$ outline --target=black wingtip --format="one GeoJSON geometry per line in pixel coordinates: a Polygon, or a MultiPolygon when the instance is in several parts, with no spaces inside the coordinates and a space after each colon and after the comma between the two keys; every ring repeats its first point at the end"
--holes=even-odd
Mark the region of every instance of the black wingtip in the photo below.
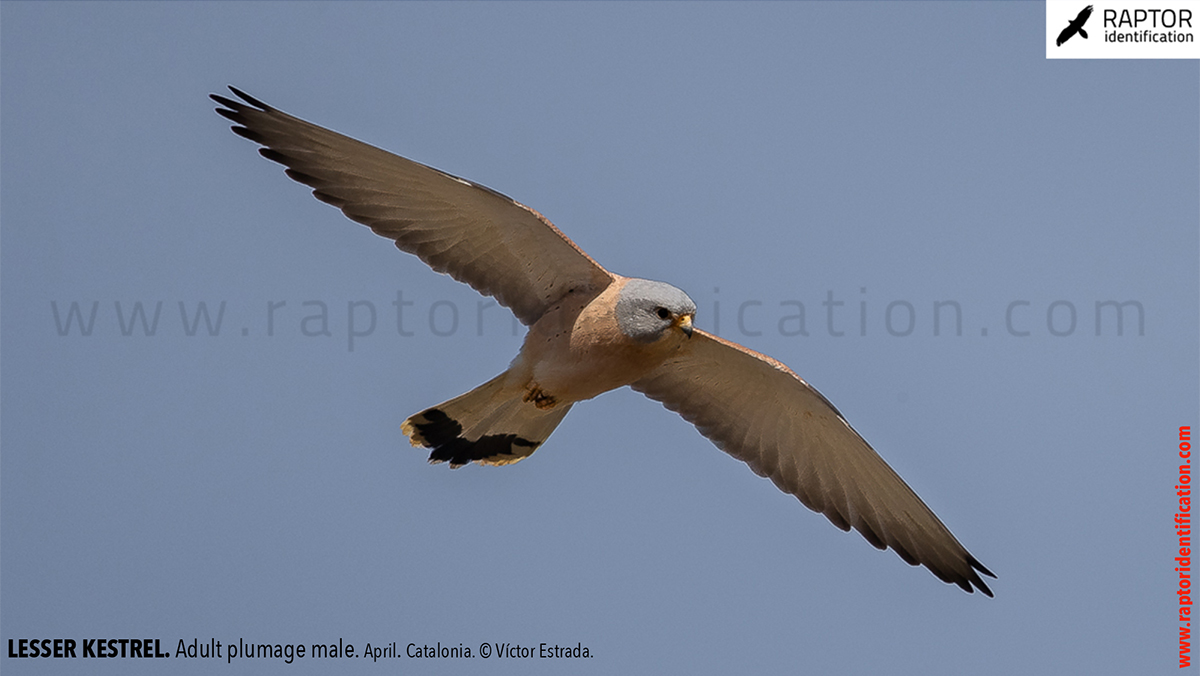
{"type": "Polygon", "coordinates": [[[235,114],[245,109],[249,106],[264,112],[274,110],[271,106],[240,90],[232,85],[228,85],[229,90],[243,101],[237,101],[218,94],[210,94],[209,97],[218,104],[225,107],[225,109],[217,109],[217,112],[229,118],[231,112],[235,114]]]}
{"type": "Polygon", "coordinates": [[[980,562],[972,556],[968,556],[968,562],[973,568],[986,575],[993,578],[997,578],[997,575],[992,572],[988,569],[980,562]]]}
{"type": "Polygon", "coordinates": [[[231,85],[227,85],[230,91],[247,103],[263,111],[270,111],[274,109],[263,102],[231,85]]]}
{"type": "MultiPolygon", "coordinates": [[[[992,572],[976,559],[972,556],[968,555],[967,561],[973,570],[993,578],[997,578],[997,575],[992,572]]],[[[990,598],[994,598],[994,594],[978,574],[971,577],[973,577],[967,585],[968,587],[972,582],[982,593],[990,598]]],[[[967,591],[972,591],[969,587],[967,591]]]]}
{"type": "Polygon", "coordinates": [[[243,101],[239,101],[217,94],[210,94],[209,98],[221,106],[215,109],[216,113],[235,123],[231,128],[234,133],[262,145],[266,145],[266,141],[261,134],[251,128],[248,122],[249,115],[273,111],[271,107],[231,85],[228,88],[243,101]]]}
{"type": "Polygon", "coordinates": [[[994,598],[994,594],[987,585],[980,578],[976,577],[977,578],[972,581],[976,588],[985,595],[990,598],[994,598]]]}

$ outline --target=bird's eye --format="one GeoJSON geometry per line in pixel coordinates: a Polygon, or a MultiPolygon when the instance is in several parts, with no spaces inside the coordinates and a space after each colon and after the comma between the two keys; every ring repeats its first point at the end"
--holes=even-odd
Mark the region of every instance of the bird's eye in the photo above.
{"type": "Polygon", "coordinates": [[[670,317],[670,313],[667,309],[662,307],[658,307],[655,312],[659,318],[665,320],[670,317]]]}

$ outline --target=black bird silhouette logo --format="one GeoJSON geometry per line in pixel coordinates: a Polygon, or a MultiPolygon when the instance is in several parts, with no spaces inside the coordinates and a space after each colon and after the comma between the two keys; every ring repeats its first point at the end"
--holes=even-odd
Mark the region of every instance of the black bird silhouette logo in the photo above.
{"type": "Polygon", "coordinates": [[[1084,39],[1088,38],[1087,32],[1083,28],[1093,11],[1093,5],[1088,5],[1080,12],[1074,20],[1070,22],[1066,28],[1061,31],[1056,41],[1056,45],[1060,46],[1072,37],[1077,33],[1081,35],[1084,39]]]}

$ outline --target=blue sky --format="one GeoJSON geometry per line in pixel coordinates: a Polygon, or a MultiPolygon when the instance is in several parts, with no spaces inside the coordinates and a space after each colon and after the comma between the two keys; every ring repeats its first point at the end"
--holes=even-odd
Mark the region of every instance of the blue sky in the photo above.
{"type": "MultiPolygon", "coordinates": [[[[1090,674],[1170,673],[1176,666],[1174,495],[1177,427],[1197,424],[1200,209],[1200,79],[1195,61],[1046,61],[1042,3],[451,3],[4,3],[0,8],[0,309],[0,638],[127,637],[233,642],[469,645],[497,642],[588,646],[591,660],[354,660],[335,668],[353,673],[751,673],[1090,674]],[[230,84],[301,117],[494,188],[539,210],[611,271],[673,282],[698,302],[697,324],[780,359],[823,392],[998,578],[993,599],[966,594],[834,527],[713,446],[677,416],[627,389],[579,405],[532,458],[507,468],[429,466],[398,430],[405,416],[474,387],[504,369],[521,344],[507,313],[321,204],[230,131],[206,97],[230,84]]],[[[3,658],[5,673],[327,673],[321,660],[22,660],[3,658]]]]}

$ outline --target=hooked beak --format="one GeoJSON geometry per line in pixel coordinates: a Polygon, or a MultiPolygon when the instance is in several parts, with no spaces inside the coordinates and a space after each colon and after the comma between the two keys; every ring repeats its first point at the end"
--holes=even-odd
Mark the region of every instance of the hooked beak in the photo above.
{"type": "Polygon", "coordinates": [[[688,338],[692,337],[694,328],[693,327],[693,314],[687,314],[679,317],[675,323],[685,334],[688,338]]]}

